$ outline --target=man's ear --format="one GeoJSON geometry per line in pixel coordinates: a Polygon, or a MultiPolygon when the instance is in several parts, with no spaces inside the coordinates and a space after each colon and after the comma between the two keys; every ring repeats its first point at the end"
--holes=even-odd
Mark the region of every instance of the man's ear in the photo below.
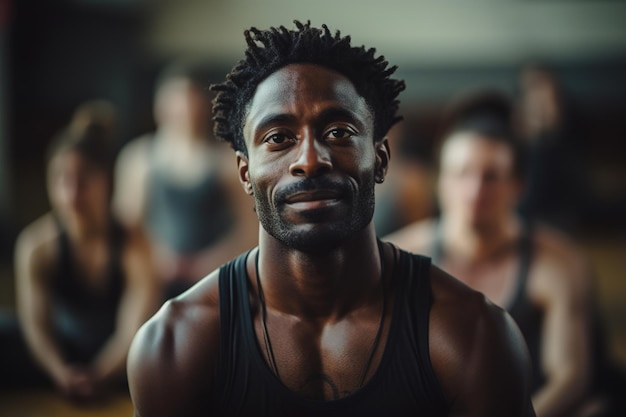
{"type": "Polygon", "coordinates": [[[239,180],[244,190],[248,195],[252,195],[253,193],[252,185],[251,185],[249,173],[249,164],[247,156],[241,151],[236,151],[238,171],[239,180]]]}
{"type": "Polygon", "coordinates": [[[391,156],[388,138],[386,137],[375,143],[376,160],[375,175],[375,180],[378,184],[384,182],[385,177],[387,173],[391,156]]]}

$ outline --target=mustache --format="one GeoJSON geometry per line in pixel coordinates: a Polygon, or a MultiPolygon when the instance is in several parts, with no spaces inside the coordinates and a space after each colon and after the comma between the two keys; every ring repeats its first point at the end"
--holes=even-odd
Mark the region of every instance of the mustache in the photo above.
{"type": "Polygon", "coordinates": [[[278,203],[284,203],[288,197],[294,194],[302,192],[307,192],[319,190],[325,190],[333,192],[343,196],[351,194],[352,188],[348,181],[333,179],[329,177],[311,177],[305,178],[297,182],[291,183],[276,191],[275,198],[278,203]]]}

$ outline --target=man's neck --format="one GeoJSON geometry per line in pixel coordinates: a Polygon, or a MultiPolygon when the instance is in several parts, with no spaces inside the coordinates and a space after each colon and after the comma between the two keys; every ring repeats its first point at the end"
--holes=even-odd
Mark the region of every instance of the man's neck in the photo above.
{"type": "Polygon", "coordinates": [[[285,246],[262,230],[259,241],[259,274],[268,307],[289,314],[312,319],[329,320],[338,319],[353,310],[377,299],[381,283],[381,261],[373,228],[367,227],[359,237],[333,250],[315,253],[296,250],[285,246]]]}

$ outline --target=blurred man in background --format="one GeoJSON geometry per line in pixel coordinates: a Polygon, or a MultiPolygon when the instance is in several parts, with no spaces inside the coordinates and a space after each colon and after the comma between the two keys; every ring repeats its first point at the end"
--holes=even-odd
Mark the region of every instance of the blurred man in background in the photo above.
{"type": "Polygon", "coordinates": [[[603,364],[594,337],[594,291],[590,266],[581,250],[567,237],[554,229],[521,217],[516,210],[524,185],[525,149],[513,130],[513,106],[507,97],[495,91],[482,91],[461,96],[455,100],[446,114],[446,132],[443,136],[439,158],[438,194],[440,213],[438,218],[417,222],[384,238],[404,248],[432,256],[434,262],[508,311],[520,327],[530,351],[533,367],[533,400],[538,417],[599,415],[600,410],[606,410],[604,402],[591,400],[603,364]]]}

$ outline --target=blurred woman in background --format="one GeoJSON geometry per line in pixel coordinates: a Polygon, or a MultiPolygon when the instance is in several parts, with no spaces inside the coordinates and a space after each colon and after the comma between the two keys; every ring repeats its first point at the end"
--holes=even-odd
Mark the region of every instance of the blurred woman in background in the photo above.
{"type": "Polygon", "coordinates": [[[51,381],[65,396],[80,400],[93,399],[114,388],[124,386],[126,356],[132,338],[139,327],[158,308],[158,291],[151,264],[149,243],[140,233],[122,227],[112,214],[111,207],[113,154],[109,127],[98,117],[91,118],[83,107],[72,124],[57,137],[50,148],[47,169],[47,189],[52,210],[28,226],[20,233],[16,244],[15,263],[18,319],[27,349],[20,349],[20,337],[11,340],[13,348],[4,354],[4,385],[29,385],[51,381]],[[28,353],[35,359],[36,367],[29,363],[28,353]]]}
{"type": "Polygon", "coordinates": [[[157,81],[155,91],[154,114],[157,130],[132,140],[122,148],[116,165],[114,207],[121,220],[128,226],[144,228],[155,250],[155,265],[163,290],[163,299],[171,298],[181,293],[214,269],[246,250],[256,245],[258,232],[258,222],[251,203],[237,181],[235,159],[227,144],[216,141],[210,133],[210,98],[200,72],[192,66],[175,64],[165,69],[157,81]]]}

